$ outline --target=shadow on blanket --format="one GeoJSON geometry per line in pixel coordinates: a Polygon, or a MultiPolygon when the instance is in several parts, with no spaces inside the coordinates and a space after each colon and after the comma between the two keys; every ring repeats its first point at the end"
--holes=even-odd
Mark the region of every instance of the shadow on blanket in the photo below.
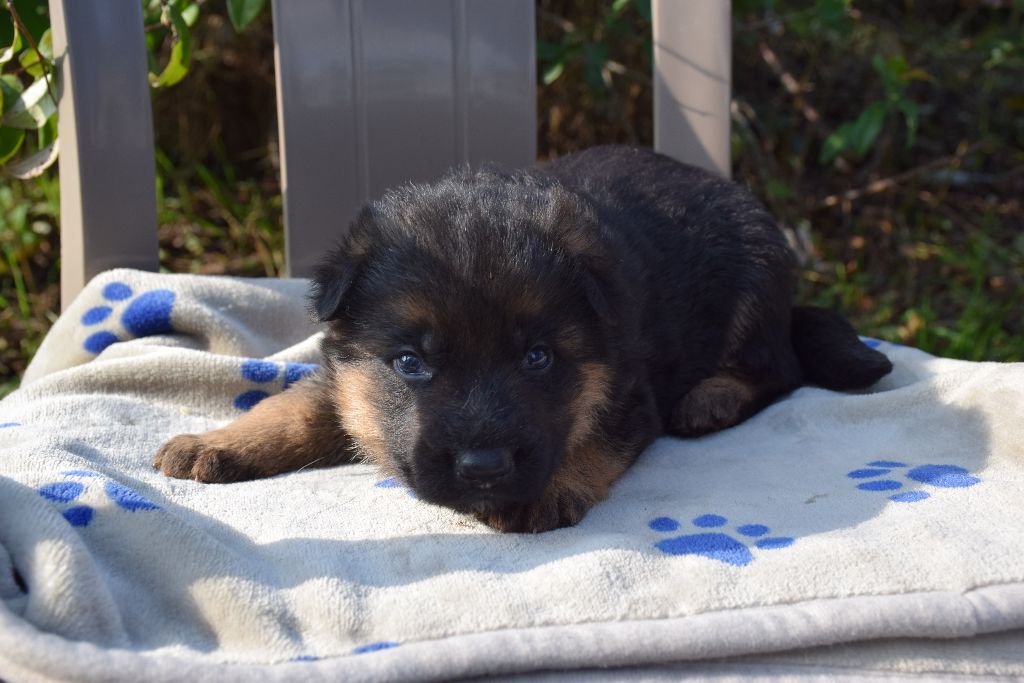
{"type": "MultiPolygon", "coordinates": [[[[988,450],[986,420],[980,412],[941,403],[938,394],[913,385],[857,398],[834,436],[799,404],[824,407],[849,398],[810,388],[802,401],[785,401],[732,431],[698,440],[660,439],[579,527],[535,536],[497,534],[467,518],[423,504],[364,466],[301,472],[261,482],[218,486],[170,482],[154,474],[131,477],[117,465],[132,457],[144,466],[148,451],[163,435],[140,432],[130,452],[107,457],[80,439],[27,432],[5,451],[23,453],[23,462],[56,463],[64,475],[43,474],[49,467],[31,467],[37,481],[78,483],[85,489],[111,480],[154,506],[115,519],[116,506],[98,506],[81,539],[59,522],[48,523],[53,536],[0,537],[29,592],[20,610],[25,618],[66,637],[145,651],[179,645],[195,651],[244,650],[275,642],[274,651],[305,651],[310,623],[332,631],[340,653],[371,636],[376,619],[361,596],[375,592],[374,610],[391,588],[404,613],[435,613],[421,625],[423,636],[550,623],[659,617],[736,606],[714,583],[673,585],[657,569],[669,556],[693,555],[733,566],[778,559],[768,551],[799,543],[822,545],[822,554],[793,563],[775,563],[776,571],[747,597],[751,604],[768,605],[793,601],[792,584],[805,574],[820,578],[800,592],[814,598],[843,597],[859,593],[830,558],[829,546],[878,515],[893,500],[915,503],[942,489],[971,486],[988,450]],[[56,618],[33,617],[50,595],[33,593],[47,580],[38,549],[70,543],[82,564],[96,564],[87,576],[67,576],[69,592],[93,594],[80,607],[119,621],[83,631],[56,618]],[[942,447],[925,463],[891,447],[942,433],[942,447]],[[888,421],[884,434],[872,427],[887,409],[876,398],[888,393],[915,413],[913,419],[888,421]],[[239,514],[225,524],[200,511],[207,488],[239,514]],[[470,597],[447,602],[439,615],[436,592],[415,589],[424,582],[470,597]],[[593,605],[593,596],[611,590],[619,592],[604,605],[593,605]],[[490,620],[485,613],[497,596],[503,605],[490,620]],[[374,490],[371,503],[350,488],[374,490]],[[540,594],[525,589],[539,581],[546,585],[540,594]],[[760,435],[755,445],[743,435],[747,429],[760,435]],[[520,575],[521,588],[502,575],[520,575]]],[[[879,556],[897,556],[906,538],[878,536],[855,554],[864,559],[857,573],[869,572],[871,592],[900,590],[906,577],[889,573],[879,556]]],[[[55,507],[38,513],[56,519],[70,508],[51,494],[55,507]]]]}

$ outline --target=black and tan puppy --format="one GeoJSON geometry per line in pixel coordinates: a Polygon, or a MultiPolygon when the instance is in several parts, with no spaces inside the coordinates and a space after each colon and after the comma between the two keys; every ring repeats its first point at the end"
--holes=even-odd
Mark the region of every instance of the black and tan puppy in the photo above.
{"type": "Polygon", "coordinates": [[[863,345],[843,318],[821,309],[793,307],[794,258],[774,222],[754,196],[738,186],[645,149],[603,146],[522,172],[457,172],[436,183],[401,187],[363,209],[338,247],[328,255],[314,277],[311,294],[313,314],[327,325],[321,373],[270,399],[222,430],[173,438],[159,450],[154,464],[170,476],[224,483],[365,458],[409,485],[420,499],[474,514],[495,529],[538,532],[578,522],[657,435],[697,436],[735,425],[804,382],[844,390],[868,386],[892,369],[887,358],[863,345]]]}

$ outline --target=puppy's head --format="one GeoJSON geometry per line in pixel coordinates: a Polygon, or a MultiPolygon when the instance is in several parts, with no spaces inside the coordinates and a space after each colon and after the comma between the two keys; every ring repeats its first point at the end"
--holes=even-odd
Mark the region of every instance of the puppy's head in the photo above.
{"type": "Polygon", "coordinates": [[[365,456],[404,480],[422,499],[463,511],[488,512],[532,502],[540,496],[567,453],[591,437],[601,413],[608,406],[615,374],[618,315],[612,260],[601,248],[596,217],[586,202],[551,180],[526,174],[456,173],[435,184],[404,186],[363,209],[342,243],[324,259],[313,280],[311,304],[315,317],[330,324],[323,346],[325,362],[333,374],[339,419],[365,456]]]}

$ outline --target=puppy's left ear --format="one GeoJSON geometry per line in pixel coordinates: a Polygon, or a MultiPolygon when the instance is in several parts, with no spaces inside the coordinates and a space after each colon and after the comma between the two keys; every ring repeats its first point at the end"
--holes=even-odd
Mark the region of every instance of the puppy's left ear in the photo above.
{"type": "Polygon", "coordinates": [[[315,322],[327,322],[341,317],[345,297],[355,280],[359,266],[359,262],[353,263],[340,258],[342,250],[338,249],[331,252],[325,260],[315,269],[308,296],[310,314],[315,322]]]}
{"type": "Polygon", "coordinates": [[[361,214],[344,239],[326,254],[324,258],[314,270],[308,295],[310,315],[315,322],[327,322],[338,319],[343,313],[345,300],[369,255],[369,241],[362,236],[359,223],[365,217],[361,214]]]}
{"type": "Polygon", "coordinates": [[[600,229],[597,216],[583,200],[574,196],[557,206],[553,219],[554,231],[565,248],[581,268],[583,288],[589,304],[606,325],[616,326],[620,323],[621,309],[619,300],[621,291],[618,280],[618,270],[614,257],[610,254],[600,238],[600,229]]]}

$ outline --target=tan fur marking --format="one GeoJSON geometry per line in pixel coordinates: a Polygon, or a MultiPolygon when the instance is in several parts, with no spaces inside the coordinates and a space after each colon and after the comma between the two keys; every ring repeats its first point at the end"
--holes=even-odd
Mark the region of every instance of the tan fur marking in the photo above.
{"type": "Polygon", "coordinates": [[[510,310],[514,311],[518,313],[518,317],[524,319],[530,319],[540,316],[543,310],[545,299],[543,295],[531,288],[524,288],[510,301],[510,310]]]}
{"type": "Polygon", "coordinates": [[[555,342],[559,350],[566,352],[571,356],[577,356],[582,354],[585,350],[585,342],[584,331],[576,325],[569,325],[560,329],[557,333],[555,338],[555,342]]]}
{"type": "Polygon", "coordinates": [[[404,297],[389,303],[391,309],[397,317],[407,324],[413,325],[425,323],[432,325],[435,323],[436,314],[432,306],[425,300],[418,297],[404,297]]]}
{"type": "Polygon", "coordinates": [[[370,397],[376,393],[376,386],[372,378],[358,367],[339,368],[335,380],[335,394],[340,420],[346,432],[351,435],[360,451],[365,457],[381,467],[386,467],[388,463],[386,441],[380,427],[381,422],[378,409],[373,403],[370,397]]]}
{"type": "Polygon", "coordinates": [[[594,504],[606,498],[611,484],[619,478],[628,467],[629,462],[610,450],[609,446],[596,438],[579,447],[570,449],[558,471],[549,483],[540,499],[534,503],[517,509],[478,516],[482,521],[498,530],[537,533],[563,526],[571,526],[579,522],[594,504]]]}
{"type": "Polygon", "coordinates": [[[584,363],[580,367],[581,380],[570,408],[573,420],[568,439],[570,449],[578,446],[593,433],[600,414],[610,401],[611,378],[608,366],[598,363],[584,363]]]}
{"type": "Polygon", "coordinates": [[[548,488],[568,493],[574,497],[588,499],[592,504],[605,499],[611,484],[621,476],[628,466],[628,462],[616,454],[609,451],[608,447],[595,438],[583,444],[569,450],[560,468],[551,481],[548,488]]]}

